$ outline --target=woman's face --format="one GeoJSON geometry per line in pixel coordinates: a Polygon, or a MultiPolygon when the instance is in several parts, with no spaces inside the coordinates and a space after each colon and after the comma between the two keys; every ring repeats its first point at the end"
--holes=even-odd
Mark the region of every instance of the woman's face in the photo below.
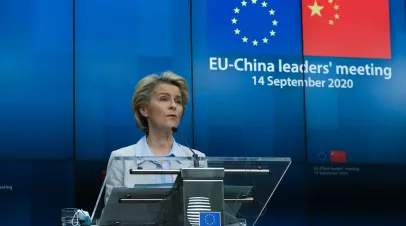
{"type": "Polygon", "coordinates": [[[140,111],[142,115],[148,118],[148,122],[150,126],[161,129],[165,130],[169,129],[169,130],[173,127],[177,127],[179,123],[183,113],[181,94],[179,89],[177,86],[169,84],[159,84],[154,87],[153,93],[150,100],[148,104],[140,107],[140,111]]]}

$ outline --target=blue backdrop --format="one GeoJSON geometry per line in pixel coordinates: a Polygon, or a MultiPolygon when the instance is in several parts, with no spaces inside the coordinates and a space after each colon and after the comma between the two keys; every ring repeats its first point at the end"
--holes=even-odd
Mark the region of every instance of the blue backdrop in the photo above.
{"type": "MultiPolygon", "coordinates": [[[[153,1],[140,1],[126,0],[118,2],[107,0],[92,0],[75,2],[75,32],[76,92],[76,158],[80,160],[105,160],[113,150],[136,143],[143,134],[137,129],[131,109],[131,100],[134,89],[138,80],[151,73],[160,73],[166,70],[171,70],[183,76],[191,86],[190,23],[189,0],[162,0],[157,4],[153,1]]],[[[180,128],[188,142],[192,144],[192,104],[189,104],[180,128]]]]}
{"type": "MultiPolygon", "coordinates": [[[[303,56],[302,51],[301,1],[269,1],[267,7],[249,5],[236,15],[234,8],[241,7],[241,0],[229,1],[207,0],[161,0],[157,1],[135,0],[91,0],[83,1],[61,0],[0,1],[0,168],[5,176],[0,177],[0,203],[15,201],[19,207],[15,209],[4,206],[0,211],[11,214],[4,221],[25,224],[42,222],[48,210],[53,217],[52,222],[58,221],[60,208],[73,206],[74,188],[88,187],[87,180],[95,175],[82,173],[90,168],[88,160],[105,163],[113,150],[136,143],[143,135],[137,128],[131,110],[131,97],[137,82],[146,75],[171,70],[183,76],[189,84],[192,98],[179,128],[189,144],[210,156],[262,156],[291,157],[295,164],[282,185],[286,192],[277,194],[272,213],[263,219],[275,222],[305,224],[306,211],[320,209],[324,204],[307,206],[308,191],[316,197],[325,197],[331,190],[317,190],[319,180],[302,163],[330,163],[330,151],[346,151],[346,163],[391,164],[406,164],[406,77],[403,73],[406,69],[406,8],[404,0],[390,0],[391,59],[387,60],[303,56]],[[390,73],[382,76],[348,75],[335,72],[336,65],[353,66],[371,65],[390,68],[390,73]],[[288,65],[303,64],[331,65],[329,73],[286,72],[288,65]],[[280,87],[277,83],[289,78],[293,81],[306,80],[326,80],[324,88],[297,86],[280,87]],[[84,170],[75,174],[81,178],[75,187],[74,169],[79,160],[84,170]],[[254,63],[267,62],[267,67],[254,68],[254,63]],[[240,32],[248,38],[247,44],[235,34],[240,32]],[[287,203],[298,202],[293,212],[287,203]],[[252,48],[253,38],[257,39],[259,48],[252,48]],[[263,40],[273,30],[276,35],[263,40]],[[276,11],[274,16],[267,11],[272,8],[276,11]],[[42,197],[47,196],[51,201],[45,202],[42,197]],[[331,78],[334,88],[329,88],[331,78]],[[28,193],[26,189],[37,186],[28,193]]],[[[383,186],[389,194],[391,188],[405,186],[389,179],[383,186]]],[[[384,172],[388,175],[401,170],[392,168],[384,172]]],[[[381,195],[381,190],[376,188],[371,195],[381,195]]],[[[331,188],[344,181],[336,179],[331,188]]],[[[377,175],[378,170],[370,170],[371,175],[377,175]]],[[[359,180],[359,177],[350,177],[349,181],[359,180]]]]}
{"type": "Polygon", "coordinates": [[[194,124],[195,146],[210,155],[267,156],[289,156],[296,162],[306,162],[306,154],[308,162],[329,162],[329,152],[337,150],[346,151],[346,162],[357,163],[406,163],[406,141],[403,136],[406,132],[406,90],[402,88],[406,81],[406,77],[401,74],[406,68],[405,64],[406,48],[403,44],[406,40],[405,8],[404,1],[390,1],[390,16],[392,59],[385,60],[345,58],[311,57],[303,56],[302,51],[300,1],[274,1],[264,7],[258,2],[252,5],[250,0],[244,7],[239,1],[217,1],[193,0],[192,18],[194,109],[194,124]],[[364,66],[371,65],[390,68],[390,72],[381,76],[351,75],[343,75],[340,70],[336,71],[334,67],[345,66],[364,66]],[[281,71],[280,62],[291,65],[296,64],[332,65],[328,74],[320,73],[300,73],[281,71]],[[288,78],[299,79],[325,80],[325,88],[309,87],[277,87],[270,80],[288,78]],[[259,44],[255,48],[250,42],[244,43],[241,37],[265,37],[270,30],[275,31],[276,36],[270,36],[267,45],[259,38],[259,44]],[[275,66],[274,71],[251,67],[243,68],[245,60],[252,64],[260,62],[272,62],[275,66]],[[270,17],[269,10],[274,10],[274,16],[270,17]],[[273,20],[278,21],[278,25],[273,27],[273,20]]]}
{"type": "Polygon", "coordinates": [[[300,0],[288,6],[278,1],[267,6],[276,12],[274,17],[268,18],[269,14],[263,7],[246,6],[247,10],[236,14],[234,10],[241,1],[224,2],[196,0],[191,3],[187,0],[162,0],[158,5],[151,1],[122,1],[118,4],[110,0],[96,1],[61,1],[38,0],[25,3],[10,0],[2,3],[1,26],[3,34],[1,38],[1,95],[3,109],[0,113],[2,149],[0,159],[71,159],[75,156],[79,160],[106,160],[113,150],[135,143],[143,135],[136,127],[131,111],[131,96],[137,81],[148,74],[171,70],[185,77],[190,86],[192,98],[180,127],[188,142],[197,149],[211,156],[289,156],[296,162],[328,162],[330,150],[341,150],[346,152],[348,163],[406,163],[406,140],[402,138],[406,131],[406,90],[401,87],[406,81],[401,71],[405,70],[406,48],[403,44],[406,40],[405,8],[404,1],[396,0],[390,1],[392,59],[388,60],[317,57],[302,56],[301,47],[300,0]],[[329,74],[315,74],[280,71],[280,61],[284,64],[311,64],[357,66],[371,65],[390,68],[389,76],[338,75],[332,67],[329,74]],[[237,18],[249,37],[261,37],[262,26],[254,30],[250,24],[270,21],[262,31],[273,30],[281,35],[269,40],[269,47],[254,48],[234,38],[234,25],[231,18],[237,18]],[[326,80],[324,88],[276,86],[275,79],[326,80]],[[272,62],[275,69],[248,68],[240,70],[245,60],[249,62],[272,62]],[[329,79],[345,80],[351,88],[328,88],[329,79]],[[235,61],[237,68],[221,66],[227,59],[230,65],[235,61]],[[284,41],[289,43],[288,48],[282,48],[284,41]],[[277,26],[271,25],[273,20],[279,21],[277,26]],[[289,8],[293,10],[283,14],[289,8]]]}
{"type": "Polygon", "coordinates": [[[1,105],[0,118],[0,140],[1,146],[0,159],[73,159],[74,151],[73,137],[74,127],[73,112],[74,104],[73,44],[72,1],[66,0],[55,1],[43,0],[28,1],[18,0],[14,1],[0,1],[0,101],[1,105]]]}

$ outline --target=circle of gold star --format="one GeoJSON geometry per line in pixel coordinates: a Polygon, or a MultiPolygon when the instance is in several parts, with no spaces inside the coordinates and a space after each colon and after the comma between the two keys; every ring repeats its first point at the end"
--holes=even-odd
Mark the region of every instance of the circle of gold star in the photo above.
{"type": "MultiPolygon", "coordinates": [[[[233,10],[235,15],[234,16],[231,20],[232,24],[236,25],[236,29],[234,30],[234,34],[240,36],[243,43],[251,43],[253,47],[254,45],[256,48],[260,44],[268,44],[270,38],[275,36],[276,32],[272,29],[268,32],[270,33],[258,39],[254,39],[250,40],[247,36],[242,34],[242,32],[238,27],[238,20],[237,16],[239,15],[241,10],[243,10],[243,8],[248,6],[248,4],[255,5],[257,5],[262,8],[266,9],[269,14],[269,15],[274,17],[276,12],[274,9],[269,9],[268,4],[265,0],[261,2],[258,2],[258,0],[242,0],[241,5],[240,7],[235,7],[233,10]]],[[[277,27],[279,22],[275,18],[272,22],[272,27],[277,27]]]]}

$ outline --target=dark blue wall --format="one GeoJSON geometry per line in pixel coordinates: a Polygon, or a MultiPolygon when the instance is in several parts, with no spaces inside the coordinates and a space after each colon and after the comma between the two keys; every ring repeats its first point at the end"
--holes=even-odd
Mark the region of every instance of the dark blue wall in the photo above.
{"type": "MultiPolygon", "coordinates": [[[[22,225],[54,225],[59,219],[61,208],[76,206],[91,212],[101,184],[100,176],[111,151],[137,142],[142,134],[137,128],[131,112],[131,98],[137,81],[148,74],[171,70],[183,76],[190,85],[191,99],[180,127],[189,144],[210,156],[246,156],[291,157],[293,164],[269,204],[267,212],[260,222],[263,226],[272,222],[281,225],[321,225],[399,224],[406,220],[401,213],[404,209],[400,196],[406,187],[405,175],[406,153],[406,77],[403,72],[406,68],[406,29],[405,2],[401,0],[389,0],[390,17],[391,59],[370,59],[304,56],[303,51],[301,1],[269,1],[267,7],[276,10],[279,22],[276,39],[270,40],[267,48],[248,47],[236,39],[231,20],[236,6],[242,8],[241,1],[169,0],[148,1],[140,0],[91,0],[83,1],[61,0],[14,0],[0,2],[0,174],[0,203],[11,203],[0,207],[3,222],[22,225]],[[340,75],[333,71],[327,74],[278,72],[278,61],[291,64],[303,64],[360,66],[371,65],[391,68],[391,79],[380,76],[340,75]],[[329,151],[345,151],[347,167],[355,167],[360,170],[343,177],[317,175],[314,167],[332,165],[329,151]],[[216,70],[210,58],[219,58],[233,62],[239,58],[251,61],[275,63],[276,71],[260,71],[238,70],[234,67],[223,70],[216,70]],[[270,75],[273,79],[326,80],[326,87],[277,87],[269,83],[270,75]],[[329,79],[351,80],[352,87],[328,88],[329,79]]],[[[241,23],[253,35],[260,31],[273,28],[272,21],[258,9],[249,8],[248,14],[238,14],[241,23]]],[[[320,5],[328,2],[319,0],[320,5]]]]}

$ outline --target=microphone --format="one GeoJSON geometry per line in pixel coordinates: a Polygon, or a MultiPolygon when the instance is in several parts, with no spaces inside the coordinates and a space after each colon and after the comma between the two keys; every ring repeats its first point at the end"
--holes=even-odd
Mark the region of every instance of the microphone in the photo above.
{"type": "Polygon", "coordinates": [[[185,143],[189,149],[193,154],[192,157],[193,155],[193,163],[195,168],[199,168],[200,166],[199,167],[199,162],[197,158],[198,156],[190,147],[190,146],[179,131],[178,130],[176,127],[172,127],[172,131],[175,133],[178,133],[181,138],[185,143]]]}

